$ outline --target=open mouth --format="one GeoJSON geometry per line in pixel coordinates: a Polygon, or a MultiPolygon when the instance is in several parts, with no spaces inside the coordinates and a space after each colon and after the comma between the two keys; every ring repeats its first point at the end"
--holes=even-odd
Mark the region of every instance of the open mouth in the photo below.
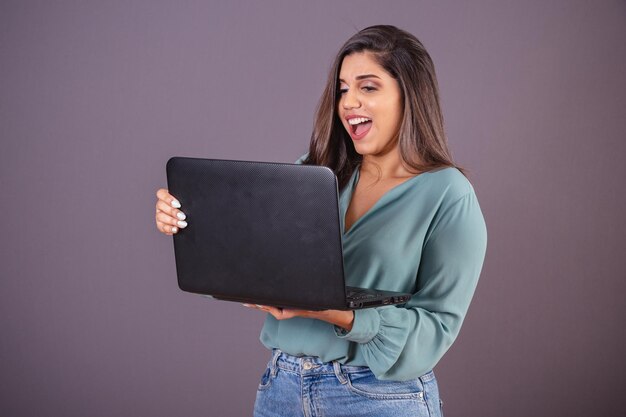
{"type": "Polygon", "coordinates": [[[372,121],[370,118],[360,117],[355,117],[348,120],[352,133],[352,134],[355,139],[359,139],[366,135],[372,126],[372,121]]]}

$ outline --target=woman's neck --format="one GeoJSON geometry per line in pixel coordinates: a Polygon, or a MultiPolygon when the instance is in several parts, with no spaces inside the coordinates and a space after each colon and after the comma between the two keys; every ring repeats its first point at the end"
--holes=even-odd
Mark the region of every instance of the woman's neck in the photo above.
{"type": "Polygon", "coordinates": [[[411,170],[404,164],[398,148],[383,155],[364,155],[361,165],[360,172],[361,176],[365,175],[367,176],[376,177],[380,180],[392,179],[410,177],[414,176],[418,173],[411,170]]]}

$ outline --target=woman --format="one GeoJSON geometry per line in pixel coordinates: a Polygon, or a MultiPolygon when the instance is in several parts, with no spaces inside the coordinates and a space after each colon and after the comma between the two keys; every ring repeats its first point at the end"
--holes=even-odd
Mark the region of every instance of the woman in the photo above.
{"type": "MultiPolygon", "coordinates": [[[[483,217],[472,186],[450,157],[444,132],[434,67],[426,50],[413,35],[392,26],[373,26],[360,31],[345,43],[336,57],[319,105],[308,154],[299,159],[298,163],[324,165],[333,169],[339,179],[346,285],[413,293],[413,298],[404,305],[349,311],[306,311],[281,309],[269,306],[246,306],[268,312],[261,336],[261,342],[273,352],[257,393],[254,416],[442,416],[437,383],[432,369],[456,338],[474,292],[485,255],[487,235],[483,217]]],[[[157,229],[170,236],[187,225],[179,202],[164,189],[157,191],[157,229]]]]}

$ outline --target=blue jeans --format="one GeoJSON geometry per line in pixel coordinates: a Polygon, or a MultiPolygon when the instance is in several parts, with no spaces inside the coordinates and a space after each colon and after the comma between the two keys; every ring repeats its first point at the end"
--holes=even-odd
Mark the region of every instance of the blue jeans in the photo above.
{"type": "Polygon", "coordinates": [[[324,363],[317,357],[295,357],[275,349],[259,385],[254,410],[254,417],[337,417],[341,416],[378,417],[392,416],[397,417],[443,417],[435,374],[431,371],[416,379],[405,381],[384,381],[376,379],[369,367],[342,365],[336,361],[324,363]]]}

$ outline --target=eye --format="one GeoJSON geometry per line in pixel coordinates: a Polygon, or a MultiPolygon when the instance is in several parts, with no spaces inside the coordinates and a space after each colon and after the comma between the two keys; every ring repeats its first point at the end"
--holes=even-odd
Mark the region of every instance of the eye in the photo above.
{"type": "Polygon", "coordinates": [[[366,86],[362,87],[362,89],[368,92],[376,91],[377,89],[375,87],[371,86],[366,86]]]}
{"type": "Polygon", "coordinates": [[[339,97],[340,96],[344,94],[348,91],[348,88],[346,87],[342,87],[344,88],[339,88],[338,93],[339,97]]]}

